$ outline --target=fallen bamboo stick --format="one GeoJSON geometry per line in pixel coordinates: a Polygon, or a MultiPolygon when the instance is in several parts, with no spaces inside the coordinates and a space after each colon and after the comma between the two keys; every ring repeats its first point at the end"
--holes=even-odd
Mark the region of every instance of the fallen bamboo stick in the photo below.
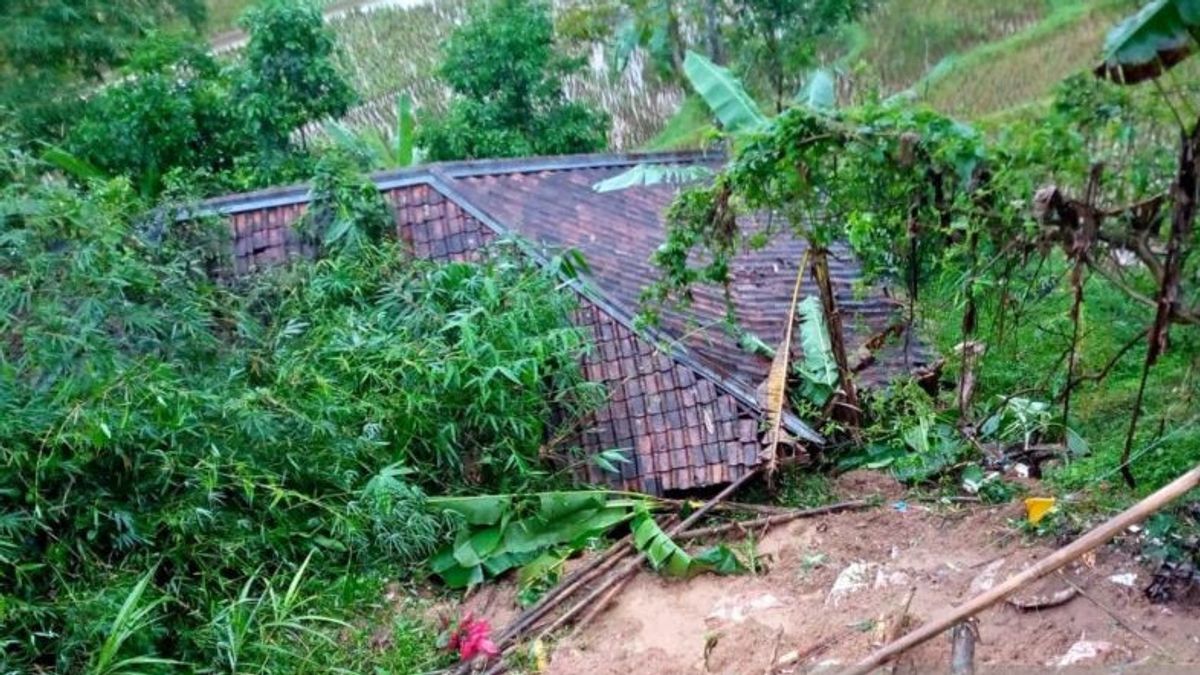
{"type": "MultiPolygon", "coordinates": [[[[607,593],[614,586],[623,586],[626,579],[632,576],[646,559],[646,552],[641,552],[621,570],[597,587],[587,596],[561,616],[539,635],[544,638],[567,623],[585,609],[591,609],[588,616],[598,615],[616,595],[607,593]]],[[[666,532],[669,538],[675,538],[688,527],[702,518],[718,504],[760,472],[756,467],[728,486],[685,519],[666,532]]]]}
{"type": "Polygon", "coordinates": [[[1132,525],[1137,524],[1169,503],[1200,484],[1200,464],[1175,480],[1066,546],[990,590],[980,594],[965,603],[898,640],[882,647],[839,675],[864,675],[898,655],[936,636],[964,619],[972,616],[1000,601],[1026,585],[1062,567],[1103,544],[1132,525]]]}
{"type": "Polygon", "coordinates": [[[872,502],[861,500],[852,500],[809,509],[795,510],[752,520],[738,521],[684,531],[672,536],[679,539],[693,539],[748,528],[763,526],[772,526],[792,521],[797,519],[828,514],[846,510],[865,508],[871,506],[872,502]]]}
{"type": "MultiPolygon", "coordinates": [[[[567,623],[583,610],[592,607],[589,618],[593,618],[608,604],[618,591],[607,593],[638,570],[647,555],[642,552],[622,569],[595,588],[584,599],[577,603],[560,616],[548,627],[540,632],[538,639],[542,639],[567,623]],[[596,602],[603,595],[603,602],[596,602]]],[[[668,530],[668,536],[674,537],[685,528],[693,524],[760,472],[756,467],[732,483],[681,522],[668,530]]],[[[523,631],[533,624],[551,608],[578,588],[579,583],[568,592],[558,593],[537,618],[525,622],[516,630],[509,630],[517,626],[517,622],[512,623],[496,643],[502,654],[510,652],[523,631]]],[[[498,675],[506,671],[506,663],[501,659],[485,670],[485,675],[498,675]]],[[[622,556],[617,556],[611,560],[619,560],[622,556]]],[[[613,565],[607,564],[605,569],[613,565]]]]}

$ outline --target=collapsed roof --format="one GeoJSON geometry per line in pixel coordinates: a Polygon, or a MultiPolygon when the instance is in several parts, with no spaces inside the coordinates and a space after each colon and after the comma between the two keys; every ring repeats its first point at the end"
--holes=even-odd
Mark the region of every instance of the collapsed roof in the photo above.
{"type": "MultiPolygon", "coordinates": [[[[581,298],[574,322],[590,331],[595,347],[583,362],[586,377],[604,384],[609,398],[591,418],[573,425],[572,436],[586,453],[622,448],[629,460],[611,474],[589,462],[589,481],[656,494],[732,482],[760,464],[762,409],[756,393],[771,367],[769,359],[745,351],[725,325],[726,308],[723,289],[698,287],[690,308],[664,311],[658,329],[635,326],[641,293],[659,274],[649,259],[665,238],[664,212],[680,188],[669,185],[641,186],[600,194],[592,186],[639,163],[686,165],[719,161],[718,157],[695,152],[637,155],[599,155],[444,163],[380,174],[373,178],[394,210],[398,235],[419,256],[445,261],[476,259],[495,238],[515,234],[525,241],[527,252],[541,262],[553,251],[573,248],[583,253],[590,269],[570,286],[581,298]]],[[[899,340],[867,355],[865,344],[897,327],[899,303],[880,287],[860,288],[861,269],[852,254],[836,247],[829,262],[850,353],[862,355],[856,361],[857,377],[865,384],[881,383],[926,363],[926,353],[916,341],[899,340]]],[[[305,209],[310,195],[306,185],[219,198],[205,203],[206,210],[229,218],[233,237],[235,273],[242,274],[298,256],[312,255],[292,226],[305,209]]],[[[793,282],[806,244],[785,235],[761,250],[744,250],[733,260],[731,296],[739,325],[770,346],[782,342],[793,282]]],[[[790,414],[784,423],[805,444],[821,444],[821,436],[790,414]]],[[[801,292],[816,293],[809,280],[801,292]]]]}

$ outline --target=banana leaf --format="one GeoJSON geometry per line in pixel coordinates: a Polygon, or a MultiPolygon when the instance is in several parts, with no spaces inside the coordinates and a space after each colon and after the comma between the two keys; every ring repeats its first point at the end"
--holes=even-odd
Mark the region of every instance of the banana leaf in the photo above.
{"type": "Polygon", "coordinates": [[[692,86],[712,111],[725,131],[735,134],[753,131],[764,126],[767,120],[754,101],[745,90],[741,83],[726,69],[717,65],[708,59],[694,52],[689,50],[684,61],[684,73],[692,86]]]}
{"type": "Polygon", "coordinates": [[[1107,36],[1104,47],[1104,61],[1094,69],[1095,75],[1121,83],[1130,84],[1152,79],[1185,59],[1195,51],[1200,30],[1200,0],[1154,0],[1112,29],[1107,36]]]}

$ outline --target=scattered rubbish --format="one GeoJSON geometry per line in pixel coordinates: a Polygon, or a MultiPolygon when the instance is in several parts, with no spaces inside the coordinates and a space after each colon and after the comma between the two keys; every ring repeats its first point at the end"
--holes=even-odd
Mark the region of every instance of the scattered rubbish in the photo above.
{"type": "Polygon", "coordinates": [[[1032,497],[1024,499],[1024,503],[1026,507],[1028,521],[1034,525],[1038,524],[1045,516],[1056,505],[1056,499],[1052,497],[1032,497]]]}
{"type": "Polygon", "coordinates": [[[1073,644],[1066,653],[1056,661],[1050,662],[1046,665],[1062,668],[1068,667],[1100,657],[1114,650],[1115,646],[1111,643],[1102,641],[1090,641],[1081,639],[1073,644]]]}
{"type": "Polygon", "coordinates": [[[798,661],[800,656],[798,651],[793,650],[786,653],[779,658],[775,664],[775,668],[784,667],[792,664],[798,661]]]}
{"type": "Polygon", "coordinates": [[[906,501],[896,501],[892,506],[893,509],[898,512],[903,513],[907,512],[908,508],[908,505],[906,501]]]}
{"type": "Polygon", "coordinates": [[[867,587],[870,573],[878,566],[874,563],[862,562],[856,562],[850,564],[839,573],[829,593],[827,603],[836,607],[842,598],[867,587]]]}
{"type": "Polygon", "coordinates": [[[765,594],[747,600],[743,597],[724,599],[718,602],[707,618],[735,623],[741,623],[745,621],[749,614],[783,606],[782,602],[775,596],[770,594],[765,594]]]}
{"type": "Polygon", "coordinates": [[[1109,580],[1115,584],[1131,588],[1136,585],[1137,577],[1136,573],[1129,572],[1129,573],[1114,574],[1108,577],[1109,580]]]}
{"type": "Polygon", "coordinates": [[[899,571],[889,571],[881,566],[876,569],[876,573],[873,588],[878,589],[894,586],[906,585],[910,582],[910,578],[906,573],[899,571]]]}
{"type": "Polygon", "coordinates": [[[1028,465],[1021,463],[1017,463],[1013,465],[1013,470],[1018,477],[1026,479],[1030,477],[1030,468],[1028,465]]]}

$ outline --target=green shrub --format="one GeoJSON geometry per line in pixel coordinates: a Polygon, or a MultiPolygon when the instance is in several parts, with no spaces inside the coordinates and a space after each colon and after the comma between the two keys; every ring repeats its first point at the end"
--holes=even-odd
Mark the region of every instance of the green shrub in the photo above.
{"type": "Polygon", "coordinates": [[[432,551],[445,527],[422,510],[423,491],[453,492],[480,486],[509,492],[555,481],[540,459],[551,421],[579,415],[595,398],[578,369],[585,336],[567,321],[574,302],[551,272],[526,264],[503,243],[485,263],[439,265],[410,258],[396,243],[361,240],[358,246],[231,285],[218,284],[211,273],[224,265],[214,246],[226,243],[223,223],[173,223],[146,212],[125,180],[94,185],[86,194],[52,183],[8,185],[0,197],[0,488],[0,633],[13,637],[0,654],[7,669],[81,670],[115,629],[107,628],[136,579],[155,570],[138,603],[156,603],[144,629],[122,644],[117,661],[139,655],[175,659],[200,667],[228,668],[227,634],[212,626],[237,624],[239,613],[275,612],[288,595],[309,594],[298,626],[260,627],[259,647],[241,649],[244,668],[295,672],[356,663],[339,623],[381,589],[383,575],[410,573],[400,566],[432,551]]]}
{"type": "Polygon", "coordinates": [[[580,153],[604,149],[609,122],[605,114],[566,100],[561,79],[583,65],[556,52],[553,26],[548,5],[538,0],[492,0],[479,6],[465,25],[451,36],[440,72],[456,95],[444,119],[425,118],[419,130],[419,144],[426,149],[431,160],[580,153]]]}

